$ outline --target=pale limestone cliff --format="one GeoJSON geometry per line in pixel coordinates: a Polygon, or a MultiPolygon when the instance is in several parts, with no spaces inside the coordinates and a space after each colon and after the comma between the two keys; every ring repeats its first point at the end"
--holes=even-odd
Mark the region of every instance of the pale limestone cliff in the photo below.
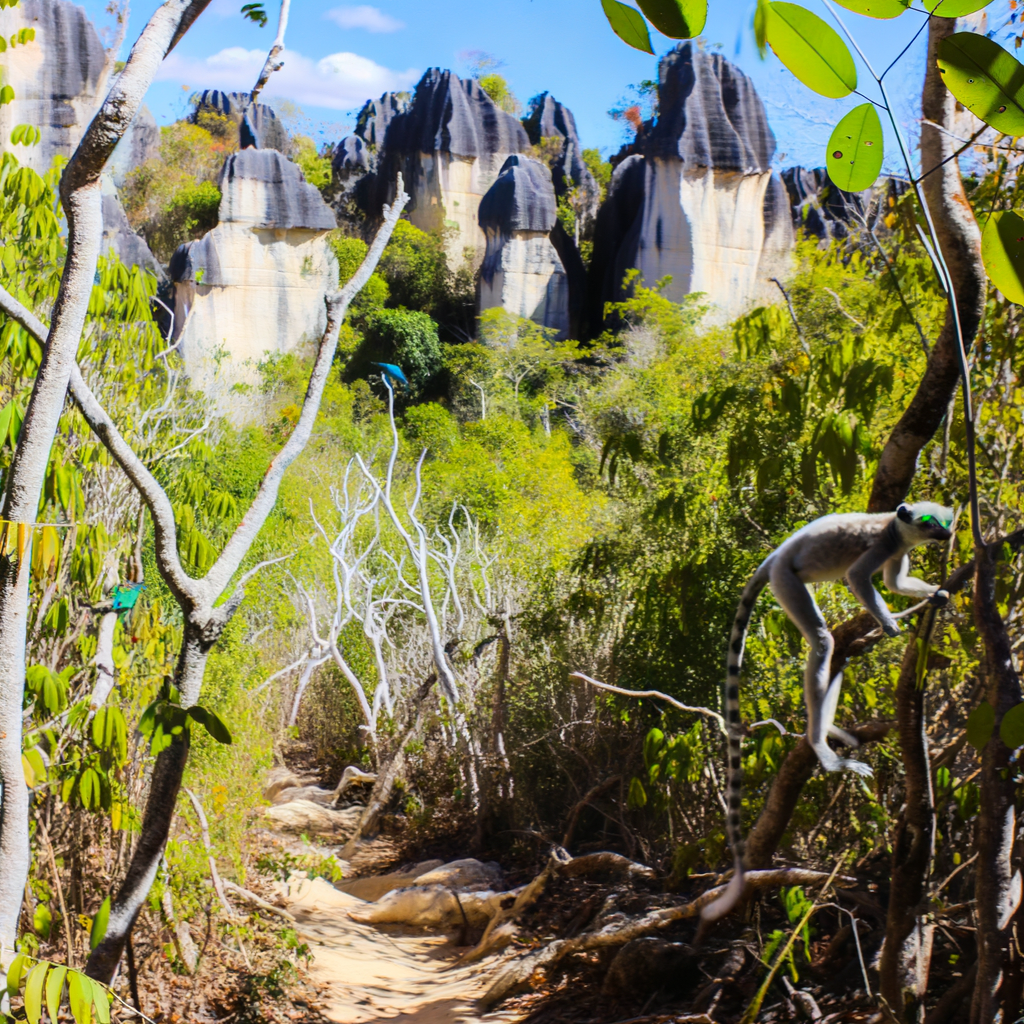
{"type": "Polygon", "coordinates": [[[325,294],[337,287],[339,268],[323,237],[335,224],[334,215],[314,187],[305,182],[298,167],[277,151],[249,149],[230,155],[221,176],[220,224],[201,239],[181,246],[171,260],[171,276],[175,284],[175,338],[180,338],[185,367],[196,385],[214,397],[219,407],[240,422],[259,415],[259,396],[231,390],[237,384],[253,384],[257,379],[257,363],[269,355],[296,351],[320,338],[326,323],[325,294]]]}
{"type": "Polygon", "coordinates": [[[31,125],[40,129],[42,138],[37,145],[12,147],[20,162],[40,172],[47,171],[55,155],[70,156],[95,112],[105,77],[105,52],[96,31],[82,9],[67,0],[22,0],[18,5],[0,10],[0,33],[9,43],[0,60],[4,84],[10,85],[16,94],[13,102],[0,106],[0,136],[6,148],[13,129],[20,125],[31,125]],[[33,29],[36,35],[32,41],[12,46],[9,39],[23,29],[33,29]]]}
{"type": "Polygon", "coordinates": [[[622,296],[622,274],[635,267],[649,286],[670,277],[663,294],[678,302],[691,293],[702,293],[713,320],[724,321],[773,296],[771,278],[785,273],[793,239],[785,192],[770,168],[776,145],[762,103],[749,79],[726,59],[684,42],[662,59],[659,71],[659,117],[641,129],[631,155],[618,169],[609,199],[609,212],[599,217],[593,270],[601,284],[591,292],[591,320],[600,322],[600,303],[622,296]]]}
{"type": "Polygon", "coordinates": [[[513,155],[506,160],[497,179],[480,202],[479,225],[487,240],[480,275],[478,305],[479,311],[497,307],[556,330],[564,337],[570,330],[568,278],[561,259],[549,236],[556,223],[556,199],[551,174],[543,163],[523,156],[513,155]]]}

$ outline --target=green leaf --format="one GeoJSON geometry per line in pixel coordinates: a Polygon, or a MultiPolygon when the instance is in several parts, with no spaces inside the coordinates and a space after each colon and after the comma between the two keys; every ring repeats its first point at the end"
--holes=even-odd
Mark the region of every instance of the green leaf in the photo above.
{"type": "Polygon", "coordinates": [[[968,716],[966,732],[968,741],[975,749],[980,751],[987,743],[992,734],[995,721],[995,711],[987,701],[983,701],[968,716]]]}
{"type": "Polygon", "coordinates": [[[101,906],[93,920],[90,932],[90,951],[95,950],[105,936],[108,928],[110,912],[110,898],[108,895],[104,900],[101,906]]]}
{"type": "Polygon", "coordinates": [[[92,737],[94,745],[100,750],[113,752],[121,763],[127,759],[127,723],[121,710],[115,706],[109,705],[99,709],[94,717],[92,725],[92,737]]]}
{"type": "Polygon", "coordinates": [[[7,990],[8,996],[12,998],[16,996],[20,990],[21,982],[26,965],[26,957],[22,954],[18,954],[11,963],[7,973],[7,990]]]}
{"type": "Polygon", "coordinates": [[[91,1024],[93,999],[92,984],[91,979],[76,971],[69,971],[68,994],[70,1009],[77,1024],[91,1024]]]}
{"type": "Polygon", "coordinates": [[[977,12],[989,5],[993,0],[924,0],[924,7],[930,12],[946,18],[952,18],[964,16],[977,12]]]}
{"type": "Polygon", "coordinates": [[[602,7],[611,26],[616,35],[630,46],[647,53],[654,54],[647,25],[642,15],[634,9],[615,0],[602,0],[602,7]]]}
{"type": "Polygon", "coordinates": [[[652,728],[645,737],[643,750],[645,762],[649,767],[656,761],[665,741],[665,736],[662,730],[656,728],[652,728]]]}
{"type": "Polygon", "coordinates": [[[30,783],[28,779],[28,773],[26,773],[26,781],[31,789],[47,779],[47,770],[40,751],[37,747],[27,751],[23,755],[23,759],[28,765],[31,771],[33,777],[30,783]]]}
{"type": "Polygon", "coordinates": [[[706,22],[708,11],[708,0],[637,0],[638,5],[645,16],[662,34],[675,39],[687,39],[697,36],[702,32],[706,22]]]}
{"type": "Polygon", "coordinates": [[[205,728],[212,738],[225,745],[230,745],[233,741],[230,733],[223,721],[213,712],[197,705],[189,708],[187,714],[205,728]]]}
{"type": "Polygon", "coordinates": [[[92,981],[93,995],[93,1002],[96,1013],[96,1017],[99,1024],[110,1024],[110,1001],[108,997],[107,989],[100,983],[95,980],[92,981]]]}
{"type": "Polygon", "coordinates": [[[1000,725],[1000,738],[1009,749],[1014,750],[1024,747],[1024,703],[1020,703],[1009,710],[1003,718],[1000,725]]]}
{"type": "Polygon", "coordinates": [[[1002,211],[991,214],[985,226],[982,241],[982,258],[985,269],[992,283],[1011,302],[1024,305],[1024,218],[1014,211],[1002,211]]]}
{"type": "Polygon", "coordinates": [[[82,774],[79,780],[79,794],[82,806],[86,810],[94,809],[100,806],[101,800],[101,788],[99,776],[93,768],[87,768],[82,774]]]}
{"type": "Polygon", "coordinates": [[[756,6],[753,18],[753,26],[756,44],[760,58],[764,60],[767,53],[767,20],[768,4],[767,0],[757,0],[756,6]]]}
{"type": "Polygon", "coordinates": [[[38,964],[29,972],[26,982],[24,1000],[25,1011],[29,1024],[39,1024],[42,1013],[43,993],[43,987],[50,964],[44,961],[38,964]]]}
{"type": "Polygon", "coordinates": [[[33,915],[33,929],[39,936],[45,940],[49,939],[52,926],[52,914],[47,904],[43,903],[39,903],[36,908],[33,915]]]}
{"type": "Polygon", "coordinates": [[[768,44],[786,67],[807,87],[826,97],[843,98],[857,88],[857,74],[852,55],[837,33],[815,14],[799,5],[776,0],[768,4],[766,31],[768,44]]]}
{"type": "Polygon", "coordinates": [[[9,85],[4,85],[0,90],[0,105],[4,105],[11,102],[15,99],[15,93],[13,88],[9,85]]]}
{"type": "Polygon", "coordinates": [[[884,152],[882,126],[873,103],[865,103],[856,107],[843,117],[829,139],[827,154],[827,166],[829,177],[836,186],[848,192],[859,192],[871,187],[877,179],[882,167],[884,152]]]}
{"type": "Polygon", "coordinates": [[[906,11],[910,5],[909,0],[836,0],[842,7],[859,14],[878,19],[890,19],[898,17],[906,11]]]}
{"type": "Polygon", "coordinates": [[[63,986],[67,972],[67,968],[63,966],[54,966],[47,979],[45,988],[47,1011],[51,1024],[57,1024],[63,986]]]}
{"type": "Polygon", "coordinates": [[[940,42],[937,54],[937,64],[946,86],[960,103],[988,125],[1005,134],[1015,137],[1024,135],[1024,67],[1010,53],[993,41],[977,33],[966,32],[952,34],[940,42]]]}
{"type": "Polygon", "coordinates": [[[630,783],[627,799],[627,807],[631,810],[637,810],[647,805],[648,797],[640,779],[634,776],[630,783]]]}

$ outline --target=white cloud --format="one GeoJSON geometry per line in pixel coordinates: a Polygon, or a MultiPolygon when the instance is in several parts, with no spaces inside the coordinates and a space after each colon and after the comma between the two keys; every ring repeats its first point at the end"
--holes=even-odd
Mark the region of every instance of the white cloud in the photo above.
{"type": "MultiPolygon", "coordinates": [[[[294,51],[284,50],[284,67],[271,77],[263,94],[270,100],[275,96],[290,99],[298,103],[340,110],[349,110],[387,91],[409,89],[418,79],[421,73],[415,69],[397,71],[386,68],[365,57],[349,52],[334,53],[317,61],[294,51]]],[[[230,46],[207,58],[186,58],[173,51],[161,66],[157,78],[184,84],[196,90],[215,88],[231,91],[249,90],[256,80],[266,58],[265,51],[230,46]]]]}
{"type": "Polygon", "coordinates": [[[388,33],[397,31],[405,27],[404,23],[383,12],[378,8],[367,5],[358,5],[334,8],[326,12],[324,17],[335,22],[341,29],[354,29],[361,28],[373,33],[388,33]]]}

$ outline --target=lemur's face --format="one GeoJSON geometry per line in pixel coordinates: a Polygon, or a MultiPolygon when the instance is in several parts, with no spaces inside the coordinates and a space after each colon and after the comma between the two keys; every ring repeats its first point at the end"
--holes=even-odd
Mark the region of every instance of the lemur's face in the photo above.
{"type": "Polygon", "coordinates": [[[954,516],[953,510],[929,502],[912,504],[901,504],[897,511],[897,516],[903,528],[903,532],[916,544],[948,541],[952,535],[951,528],[954,516]]]}

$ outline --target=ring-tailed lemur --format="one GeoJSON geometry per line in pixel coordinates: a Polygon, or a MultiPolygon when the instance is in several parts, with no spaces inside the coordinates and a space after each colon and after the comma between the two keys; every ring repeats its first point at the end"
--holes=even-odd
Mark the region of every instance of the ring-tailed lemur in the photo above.
{"type": "Polygon", "coordinates": [[[880,569],[887,587],[894,593],[916,598],[935,598],[942,602],[949,596],[939,588],[909,575],[909,551],[920,544],[949,540],[953,510],[928,502],[902,506],[893,514],[832,514],[815,520],[792,535],[764,560],[745,588],[737,610],[729,644],[724,700],[728,737],[728,804],[726,828],[735,863],[735,873],[725,893],[701,912],[705,921],[713,921],[729,912],[739,900],[743,887],[743,841],[740,818],[742,785],[739,679],[750,616],[757,598],[766,584],[811,647],[805,670],[804,694],[807,711],[807,739],[826,771],[849,769],[867,777],[872,771],[864,762],[838,757],[825,742],[828,735],[855,749],[859,741],[833,725],[843,676],[829,677],[834,640],[807,584],[836,580],[845,576],[850,590],[889,636],[899,635],[900,627],[871,581],[880,569]]]}

